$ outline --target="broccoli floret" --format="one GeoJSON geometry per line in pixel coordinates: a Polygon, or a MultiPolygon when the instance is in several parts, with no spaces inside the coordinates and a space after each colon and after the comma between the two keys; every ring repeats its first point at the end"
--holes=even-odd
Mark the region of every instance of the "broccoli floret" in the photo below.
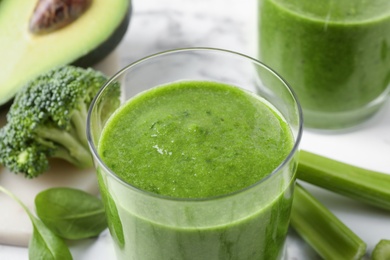
{"type": "MultiPolygon", "coordinates": [[[[48,158],[61,158],[80,168],[92,167],[93,163],[87,141],[86,132],[87,112],[93,98],[107,79],[103,74],[92,69],[85,69],[72,66],[65,66],[51,70],[30,81],[16,96],[7,114],[7,124],[0,131],[0,162],[11,171],[15,173],[24,173],[26,177],[33,178],[48,170],[49,164],[48,158]]],[[[118,88],[110,93],[113,98],[106,98],[101,106],[108,112],[116,109],[119,105],[120,88],[118,83],[118,88]]]]}

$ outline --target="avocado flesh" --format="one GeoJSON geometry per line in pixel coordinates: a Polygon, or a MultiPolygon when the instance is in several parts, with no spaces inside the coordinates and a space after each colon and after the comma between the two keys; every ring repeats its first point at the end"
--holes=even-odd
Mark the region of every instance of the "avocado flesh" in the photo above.
{"type": "Polygon", "coordinates": [[[88,10],[79,18],[65,27],[48,34],[38,35],[31,34],[28,29],[29,20],[38,0],[1,0],[0,9],[0,105],[4,104],[11,99],[26,82],[55,67],[72,63],[83,58],[83,65],[88,66],[101,59],[116,47],[126,30],[129,16],[131,2],[127,0],[94,0],[88,10]],[[98,50],[104,42],[104,48],[100,56],[93,50],[98,50]],[[88,65],[88,53],[94,53],[93,58],[88,65]],[[119,27],[120,33],[115,33],[119,27]]]}

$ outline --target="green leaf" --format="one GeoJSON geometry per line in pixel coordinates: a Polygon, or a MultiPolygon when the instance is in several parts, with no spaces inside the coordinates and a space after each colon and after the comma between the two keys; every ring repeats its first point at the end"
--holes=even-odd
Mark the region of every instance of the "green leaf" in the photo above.
{"type": "Polygon", "coordinates": [[[29,244],[29,259],[33,260],[37,259],[54,260],[59,260],[57,259],[66,260],[71,260],[72,256],[70,252],[68,247],[62,239],[52,232],[49,228],[45,226],[43,222],[32,214],[30,210],[12,193],[3,187],[0,186],[0,191],[6,194],[20,204],[25,211],[28,215],[32,223],[33,227],[33,234],[29,244]]]}
{"type": "Polygon", "coordinates": [[[107,222],[103,204],[100,199],[90,194],[78,189],[59,187],[61,188],[53,188],[40,192],[35,199],[35,204],[37,215],[45,224],[47,226],[60,237],[68,239],[80,239],[92,237],[99,235],[103,230],[107,228],[107,222]]]}
{"type": "Polygon", "coordinates": [[[45,225],[42,221],[37,218],[29,216],[33,223],[34,228],[33,232],[33,236],[29,244],[29,259],[33,260],[36,259],[51,259],[55,260],[62,259],[60,260],[72,259],[71,254],[67,246],[63,240],[55,234],[48,228],[45,225]]]}

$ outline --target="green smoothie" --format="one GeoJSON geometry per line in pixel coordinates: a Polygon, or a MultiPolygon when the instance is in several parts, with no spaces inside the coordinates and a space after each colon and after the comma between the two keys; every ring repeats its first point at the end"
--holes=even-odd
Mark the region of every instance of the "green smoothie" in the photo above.
{"type": "MultiPolygon", "coordinates": [[[[159,223],[157,216],[165,209],[156,209],[152,202],[136,206],[141,212],[152,211],[151,216],[157,220],[147,219],[132,211],[131,202],[113,205],[113,200],[108,213],[117,225],[111,228],[121,233],[119,254],[125,255],[127,259],[260,259],[277,259],[280,255],[288,225],[293,178],[284,180],[282,186],[269,188],[274,194],[265,205],[258,209],[240,212],[238,217],[232,217],[234,221],[218,223],[220,219],[231,218],[224,215],[224,209],[217,212],[203,211],[207,216],[202,224],[192,216],[204,214],[193,209],[204,199],[215,197],[216,201],[220,196],[234,193],[255,184],[273,172],[286,158],[293,148],[294,140],[288,124],[274,108],[264,100],[250,93],[235,87],[215,82],[183,81],[154,88],[131,99],[114,113],[103,130],[98,147],[98,151],[104,163],[124,181],[139,189],[176,200],[194,199],[192,206],[188,206],[183,217],[172,214],[181,225],[159,223]]],[[[266,190],[253,196],[248,205],[249,209],[268,196],[266,190]]],[[[111,194],[103,194],[103,198],[108,199],[111,194]]],[[[102,193],[107,190],[103,186],[102,193]]],[[[126,201],[126,197],[119,200],[126,201]]]]}
{"type": "Polygon", "coordinates": [[[297,93],[298,97],[303,108],[307,125],[320,125],[325,126],[334,122],[325,122],[321,120],[337,120],[338,115],[345,115],[340,119],[340,124],[355,120],[359,121],[363,117],[374,112],[382,104],[389,89],[390,77],[390,0],[328,0],[324,1],[302,0],[259,0],[259,51],[260,59],[281,74],[297,93]],[[328,117],[321,117],[328,114],[328,117]]]}

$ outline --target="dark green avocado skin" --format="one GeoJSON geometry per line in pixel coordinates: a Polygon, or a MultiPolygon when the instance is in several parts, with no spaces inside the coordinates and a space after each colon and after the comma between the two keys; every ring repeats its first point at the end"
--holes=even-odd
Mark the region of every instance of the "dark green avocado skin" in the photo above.
{"type": "Polygon", "coordinates": [[[76,66],[83,67],[89,67],[94,65],[102,60],[112,52],[116,48],[123,38],[127,31],[132,13],[132,5],[130,1],[129,5],[129,9],[122,21],[118,27],[108,39],[102,43],[96,48],[84,56],[80,57],[75,62],[71,63],[76,66]]]}
{"type": "MultiPolygon", "coordinates": [[[[11,105],[13,101],[13,97],[12,99],[3,104],[0,105],[0,112],[2,111],[9,110],[9,108],[11,105]]],[[[1,0],[0,1],[1,3],[1,0]]]]}

